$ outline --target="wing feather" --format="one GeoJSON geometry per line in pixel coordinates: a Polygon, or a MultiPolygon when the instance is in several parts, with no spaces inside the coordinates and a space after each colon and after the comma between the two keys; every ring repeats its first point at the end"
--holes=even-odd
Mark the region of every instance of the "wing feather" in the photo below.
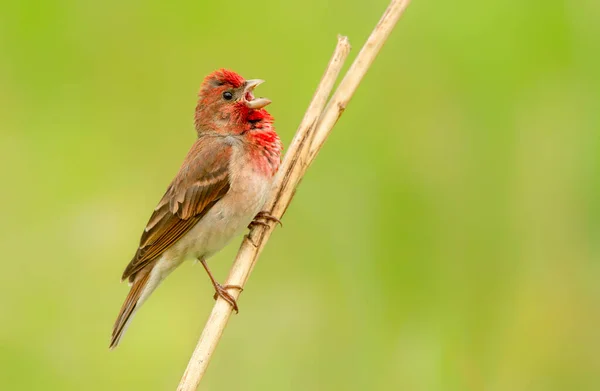
{"type": "Polygon", "coordinates": [[[141,238],[139,247],[135,255],[124,271],[122,278],[133,281],[135,274],[156,259],[190,230],[208,211],[216,203],[228,192],[230,187],[229,164],[232,152],[232,147],[222,139],[217,137],[204,136],[198,139],[189,152],[179,172],[169,187],[150,218],[141,238]]]}

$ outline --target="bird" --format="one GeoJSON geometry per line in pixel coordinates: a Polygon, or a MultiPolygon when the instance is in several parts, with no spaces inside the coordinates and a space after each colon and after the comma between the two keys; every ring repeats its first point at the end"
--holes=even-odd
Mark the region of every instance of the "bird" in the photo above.
{"type": "Polygon", "coordinates": [[[114,324],[110,341],[110,350],[118,345],[133,316],[161,282],[177,267],[188,259],[197,260],[203,265],[215,290],[215,299],[220,295],[237,312],[239,307],[228,289],[242,289],[238,286],[219,284],[211,272],[206,261],[252,223],[266,224],[264,220],[279,220],[262,210],[281,162],[283,146],[274,126],[274,118],[263,108],[272,102],[264,97],[254,98],[253,90],[265,80],[257,79],[245,79],[235,72],[222,68],[211,73],[202,81],[195,110],[194,121],[197,138],[184,160],[182,165],[153,212],[142,234],[136,253],[122,274],[122,281],[128,280],[130,289],[114,324]]]}

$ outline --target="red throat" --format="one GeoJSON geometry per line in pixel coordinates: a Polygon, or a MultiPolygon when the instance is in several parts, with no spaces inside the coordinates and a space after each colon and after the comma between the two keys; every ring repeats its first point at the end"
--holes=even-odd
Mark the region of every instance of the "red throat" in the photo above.
{"type": "Polygon", "coordinates": [[[282,143],[273,126],[273,117],[264,109],[252,110],[247,116],[247,125],[244,126],[248,132],[244,132],[244,136],[252,147],[251,152],[257,168],[267,176],[273,176],[277,171],[281,162],[281,156],[283,149],[282,143]]]}
{"type": "Polygon", "coordinates": [[[253,147],[251,151],[253,161],[257,168],[264,174],[268,176],[273,176],[277,171],[281,162],[281,154],[283,149],[282,144],[277,134],[270,125],[268,128],[262,131],[257,131],[255,130],[249,133],[247,137],[253,147]]]}

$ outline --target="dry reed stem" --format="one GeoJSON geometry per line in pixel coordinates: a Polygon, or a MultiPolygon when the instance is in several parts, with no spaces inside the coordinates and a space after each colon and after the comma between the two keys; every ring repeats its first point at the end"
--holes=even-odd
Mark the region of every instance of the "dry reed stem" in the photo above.
{"type": "MultiPolygon", "coordinates": [[[[296,188],[310,165],[322,147],[327,137],[344,110],[363,77],[375,58],[407,6],[411,0],[392,0],[381,19],[370,36],[332,97],[324,112],[323,108],[350,49],[347,37],[338,37],[338,43],[320,84],[285,156],[274,183],[273,190],[264,208],[277,218],[281,218],[285,212],[294,195],[296,188]]],[[[211,358],[232,313],[232,308],[225,300],[218,298],[209,317],[177,390],[182,391],[192,391],[196,390],[206,370],[211,358]]],[[[251,230],[247,238],[243,241],[225,284],[244,286],[266,242],[274,229],[275,223],[270,222],[268,227],[257,225],[251,230]]],[[[230,290],[231,294],[237,299],[240,291],[230,290]]]]}
{"type": "Polygon", "coordinates": [[[374,29],[349,69],[332,97],[320,119],[311,143],[308,160],[310,165],[322,147],[331,130],[345,109],[361,81],[377,55],[383,46],[401,16],[410,2],[410,0],[392,0],[382,17],[374,29]]]}

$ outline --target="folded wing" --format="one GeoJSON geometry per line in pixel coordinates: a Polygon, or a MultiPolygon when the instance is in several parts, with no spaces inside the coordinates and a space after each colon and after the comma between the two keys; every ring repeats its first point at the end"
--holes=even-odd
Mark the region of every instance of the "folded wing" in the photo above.
{"type": "Polygon", "coordinates": [[[124,271],[122,279],[134,280],[136,273],[153,261],[182,237],[230,190],[229,165],[232,152],[231,145],[227,144],[223,138],[212,136],[202,136],[193,145],[177,175],[168,188],[165,194],[155,209],[142,235],[139,247],[135,255],[124,271]]]}

